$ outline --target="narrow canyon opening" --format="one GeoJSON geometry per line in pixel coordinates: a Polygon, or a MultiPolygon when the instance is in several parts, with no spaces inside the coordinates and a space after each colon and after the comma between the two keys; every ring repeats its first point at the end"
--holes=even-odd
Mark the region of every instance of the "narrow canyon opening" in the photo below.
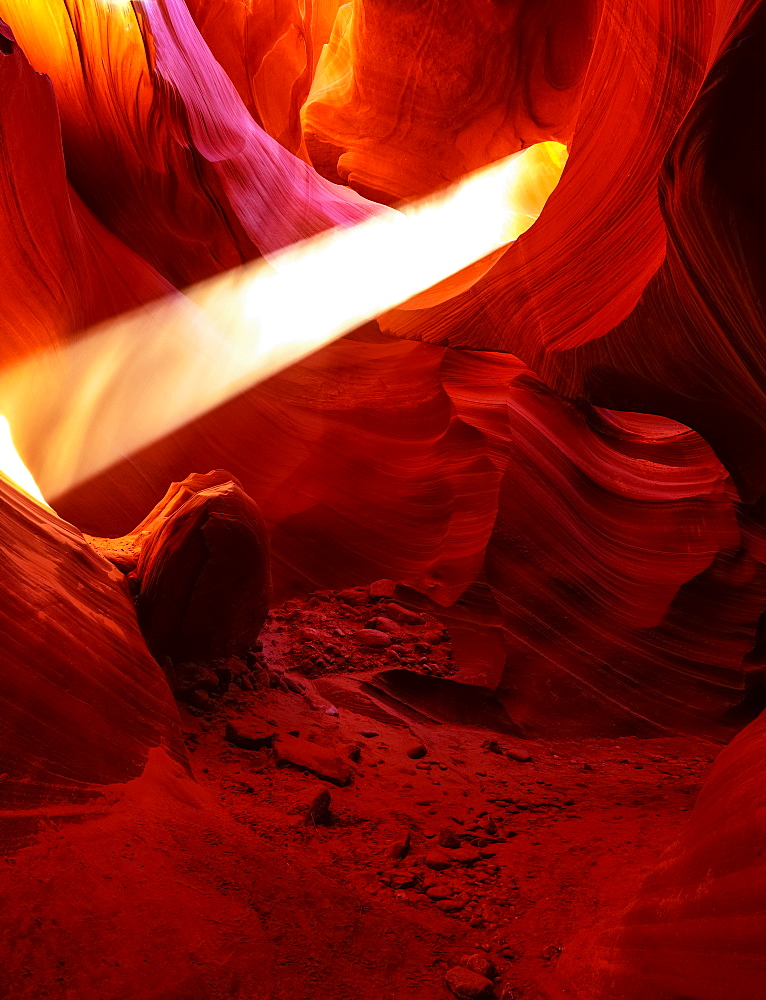
{"type": "Polygon", "coordinates": [[[0,0],[0,661],[0,850],[3,900],[0,999],[127,1000],[764,1000],[766,975],[765,753],[766,475],[766,216],[761,149],[766,5],[752,0],[175,0],[0,0]]]}

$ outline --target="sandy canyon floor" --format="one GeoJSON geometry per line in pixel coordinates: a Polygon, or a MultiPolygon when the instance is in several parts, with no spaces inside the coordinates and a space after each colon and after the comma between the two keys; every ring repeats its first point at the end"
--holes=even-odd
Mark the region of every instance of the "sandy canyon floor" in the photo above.
{"type": "MultiPolygon", "coordinates": [[[[387,607],[357,608],[313,600],[308,606],[295,601],[272,615],[263,634],[262,664],[270,686],[240,693],[234,686],[212,712],[184,715],[185,736],[196,776],[231,816],[296,874],[294,892],[269,899],[268,922],[277,944],[274,957],[291,989],[283,994],[306,997],[384,996],[447,997],[444,974],[467,955],[485,955],[497,969],[496,996],[529,999],[567,995],[556,979],[558,957],[575,934],[602,919],[605,911],[625,902],[684,823],[718,747],[702,740],[674,737],[648,739],[528,740],[431,718],[376,688],[373,668],[397,666],[379,650],[365,651],[347,644],[361,626],[386,622],[387,607]],[[302,899],[300,887],[322,884],[325,905],[313,913],[321,948],[308,942],[304,953],[290,942],[293,909],[317,906],[311,891],[302,899]],[[338,963],[357,964],[358,982],[333,982],[333,953],[338,963]],[[336,906],[370,917],[348,929],[348,913],[338,918],[336,906]],[[269,742],[264,749],[246,749],[248,740],[269,742]]],[[[449,638],[423,646],[423,638],[437,639],[435,624],[424,615],[405,621],[396,658],[438,677],[449,674],[449,638]]],[[[245,873],[235,891],[258,895],[245,873]]]]}
{"type": "MultiPolygon", "coordinates": [[[[448,719],[454,694],[449,636],[430,616],[352,593],[347,604],[333,594],[290,603],[271,613],[255,656],[215,671],[191,669],[181,724],[196,784],[178,769],[168,778],[167,757],[153,761],[136,781],[106,791],[107,809],[49,829],[8,863],[2,876],[11,947],[0,996],[36,1000],[406,1000],[449,1000],[445,976],[467,997],[478,981],[464,974],[490,973],[497,1000],[557,1000],[575,995],[557,978],[557,965],[577,935],[620,908],[685,822],[718,746],[688,737],[520,740],[511,726],[459,725],[448,719]],[[426,689],[380,684],[381,670],[422,670],[426,689]]],[[[475,718],[492,711],[473,704],[475,718]]]]}

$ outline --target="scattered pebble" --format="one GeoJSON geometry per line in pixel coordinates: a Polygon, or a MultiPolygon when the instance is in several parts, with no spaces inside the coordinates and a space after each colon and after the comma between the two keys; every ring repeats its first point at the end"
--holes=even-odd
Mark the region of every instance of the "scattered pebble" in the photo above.
{"type": "Polygon", "coordinates": [[[491,980],[497,978],[497,970],[495,964],[484,954],[479,952],[462,956],[458,961],[459,965],[487,979],[491,980]]]}
{"type": "Polygon", "coordinates": [[[396,859],[402,859],[409,853],[411,844],[410,831],[405,831],[402,835],[396,838],[390,846],[388,853],[389,857],[396,859]]]}
{"type": "Polygon", "coordinates": [[[308,740],[285,735],[276,739],[274,745],[277,755],[277,764],[291,766],[308,772],[340,787],[350,784],[354,773],[349,765],[330,749],[308,740]]]}
{"type": "Polygon", "coordinates": [[[541,957],[545,960],[549,961],[561,953],[562,947],[557,944],[553,944],[544,949],[541,953],[541,957]]]}
{"type": "Polygon", "coordinates": [[[426,894],[429,898],[435,901],[451,898],[455,895],[455,889],[449,885],[443,884],[438,884],[427,889],[426,894]]]}
{"type": "Polygon", "coordinates": [[[532,758],[530,754],[512,750],[505,750],[505,756],[509,759],[523,763],[531,762],[532,758]]]}
{"type": "Polygon", "coordinates": [[[451,860],[442,853],[432,851],[427,853],[424,859],[424,864],[433,871],[443,871],[450,867],[451,860]]]}
{"type": "Polygon", "coordinates": [[[445,898],[436,902],[436,907],[446,913],[458,912],[463,909],[464,903],[458,899],[449,899],[445,898]]]}
{"type": "Polygon", "coordinates": [[[483,1000],[491,995],[493,987],[492,982],[487,978],[461,966],[456,966],[448,971],[445,976],[445,983],[452,993],[461,1000],[483,1000]]]}
{"type": "Polygon", "coordinates": [[[254,750],[260,750],[272,747],[276,733],[273,729],[259,728],[252,723],[240,728],[231,723],[226,723],[225,738],[227,742],[241,749],[254,750]]]}
{"type": "Polygon", "coordinates": [[[390,637],[386,632],[375,629],[362,629],[356,633],[355,639],[360,645],[372,648],[383,648],[390,645],[390,637]]]}
{"type": "Polygon", "coordinates": [[[445,827],[440,830],[438,838],[439,844],[443,847],[451,849],[456,849],[461,847],[461,840],[451,828],[445,827]]]}
{"type": "Polygon", "coordinates": [[[328,789],[322,788],[313,800],[307,811],[307,822],[316,826],[323,825],[328,825],[332,822],[331,805],[331,795],[328,789]]]}

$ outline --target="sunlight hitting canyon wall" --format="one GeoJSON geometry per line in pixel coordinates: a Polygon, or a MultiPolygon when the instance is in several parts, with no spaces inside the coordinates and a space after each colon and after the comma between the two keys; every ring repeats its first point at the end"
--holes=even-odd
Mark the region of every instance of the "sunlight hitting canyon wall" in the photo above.
{"type": "Polygon", "coordinates": [[[135,452],[384,311],[447,279],[516,239],[536,221],[567,160],[564,146],[542,142],[466,179],[439,197],[303,244],[254,265],[162,301],[78,339],[66,349],[37,355],[1,376],[0,396],[6,417],[23,440],[27,426],[33,422],[37,439],[32,444],[36,477],[47,496],[56,497],[113,464],[118,457],[135,452]]]}
{"type": "MultiPolygon", "coordinates": [[[[275,600],[389,580],[454,632],[457,679],[492,691],[522,736],[585,739],[682,733],[725,742],[755,718],[722,755],[691,821],[630,902],[561,962],[561,987],[582,1000],[757,999],[765,963],[759,932],[766,907],[758,844],[763,832],[755,779],[763,762],[766,579],[764,350],[763,52],[766,16],[758,0],[399,0],[103,3],[98,0],[0,0],[0,413],[9,421],[0,468],[24,490],[42,489],[37,502],[1,480],[0,531],[12,578],[0,608],[9,651],[3,671],[2,810],[11,849],[29,841],[42,818],[108,813],[101,791],[149,775],[152,809],[209,812],[191,787],[168,683],[142,639],[124,579],[79,536],[125,536],[191,470],[227,469],[235,499],[270,546],[275,600]]],[[[130,817],[143,808],[122,790],[130,817]]]]}

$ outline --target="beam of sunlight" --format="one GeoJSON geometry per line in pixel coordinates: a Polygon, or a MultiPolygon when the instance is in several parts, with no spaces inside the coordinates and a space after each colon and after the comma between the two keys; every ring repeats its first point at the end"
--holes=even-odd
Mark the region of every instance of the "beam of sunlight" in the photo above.
{"type": "Polygon", "coordinates": [[[5,417],[0,414],[0,474],[12,481],[15,485],[29,496],[47,506],[43,496],[32,475],[26,467],[16,449],[13,440],[9,423],[5,417]]]}
{"type": "Polygon", "coordinates": [[[59,349],[34,356],[0,374],[0,405],[45,496],[53,498],[366,322],[408,300],[518,238],[535,222],[565,168],[566,148],[551,141],[535,145],[471,175],[447,190],[396,211],[390,210],[355,227],[327,232],[272,256],[214,278],[102,325],[59,349]]]}

